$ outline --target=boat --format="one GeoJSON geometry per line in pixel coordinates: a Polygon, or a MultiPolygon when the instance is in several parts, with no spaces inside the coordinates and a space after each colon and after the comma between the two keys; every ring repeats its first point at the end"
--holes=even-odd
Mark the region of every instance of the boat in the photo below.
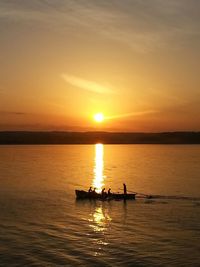
{"type": "Polygon", "coordinates": [[[125,194],[121,193],[114,193],[101,195],[103,194],[95,192],[90,192],[82,190],[75,190],[76,198],[79,199],[91,199],[108,200],[134,200],[136,194],[134,193],[129,193],[125,194]]]}

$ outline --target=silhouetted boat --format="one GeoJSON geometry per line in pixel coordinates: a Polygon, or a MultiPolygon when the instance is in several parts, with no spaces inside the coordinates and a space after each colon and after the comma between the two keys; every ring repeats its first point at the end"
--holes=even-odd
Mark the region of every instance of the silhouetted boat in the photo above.
{"type": "Polygon", "coordinates": [[[127,199],[134,200],[136,194],[133,193],[129,194],[115,193],[111,193],[109,196],[108,194],[102,195],[101,193],[93,192],[89,192],[82,190],[75,190],[77,200],[78,199],[91,199],[108,200],[112,200],[112,199],[116,200],[120,200],[127,199]]]}

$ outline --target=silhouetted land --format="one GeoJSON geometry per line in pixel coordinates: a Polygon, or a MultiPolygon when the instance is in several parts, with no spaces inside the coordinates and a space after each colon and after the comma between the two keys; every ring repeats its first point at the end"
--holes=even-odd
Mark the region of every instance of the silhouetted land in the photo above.
{"type": "Polygon", "coordinates": [[[26,132],[20,131],[12,132],[4,131],[0,133],[0,145],[7,144],[93,144],[97,143],[112,144],[200,144],[200,132],[174,132],[152,133],[141,133],[107,132],[26,132]]]}

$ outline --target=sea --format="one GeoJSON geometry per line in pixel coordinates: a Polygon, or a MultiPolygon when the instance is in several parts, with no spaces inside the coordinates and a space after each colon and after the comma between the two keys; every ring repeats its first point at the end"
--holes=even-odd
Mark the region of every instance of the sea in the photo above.
{"type": "Polygon", "coordinates": [[[96,144],[94,145],[36,145],[0,146],[0,266],[111,266],[115,267],[130,266],[174,266],[195,267],[200,266],[200,145],[112,145],[96,144]],[[75,189],[88,190],[90,186],[95,187],[98,192],[103,188],[109,189],[113,192],[123,192],[123,183],[126,183],[128,192],[137,192],[136,199],[124,201],[76,200],[75,189]]]}

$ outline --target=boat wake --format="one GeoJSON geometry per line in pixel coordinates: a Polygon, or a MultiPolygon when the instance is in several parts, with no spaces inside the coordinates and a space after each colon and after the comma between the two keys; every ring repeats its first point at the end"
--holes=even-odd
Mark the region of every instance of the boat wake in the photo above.
{"type": "Polygon", "coordinates": [[[200,201],[200,197],[183,196],[181,195],[151,195],[138,193],[136,196],[136,198],[140,198],[155,199],[161,199],[176,200],[185,200],[196,201],[200,201]]]}

